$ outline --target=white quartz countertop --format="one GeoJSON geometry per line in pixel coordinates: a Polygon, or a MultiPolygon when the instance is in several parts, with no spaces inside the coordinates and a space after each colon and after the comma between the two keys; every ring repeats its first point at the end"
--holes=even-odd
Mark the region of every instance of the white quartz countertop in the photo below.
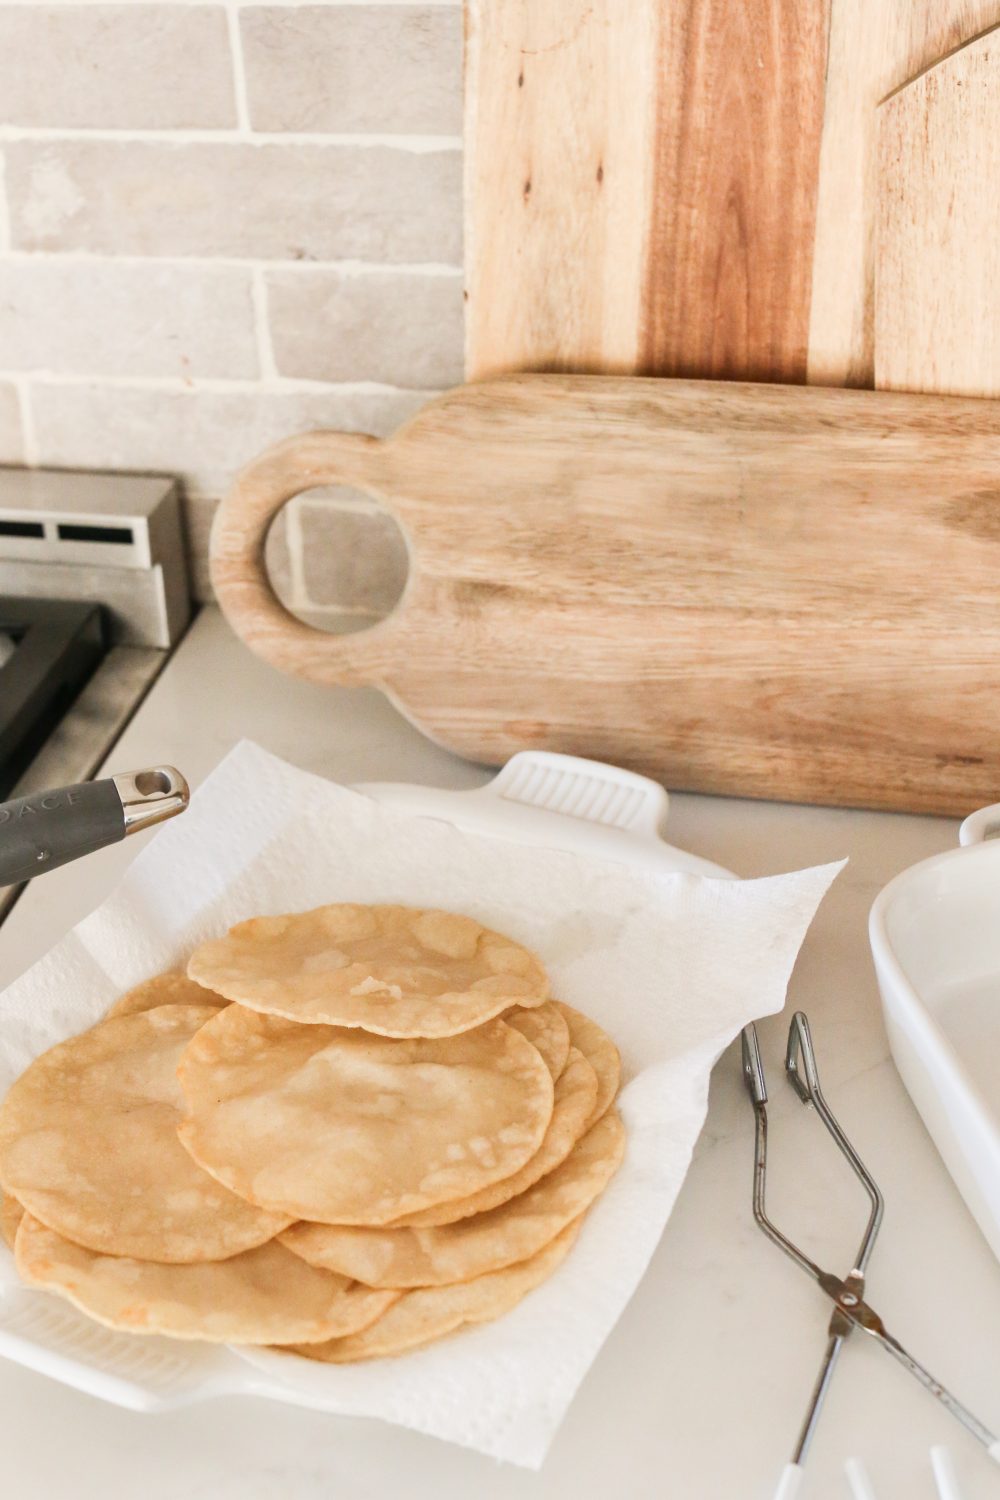
{"type": "MultiPolygon", "coordinates": [[[[337,1418],[249,1399],[218,1399],[159,1416],[138,1415],[100,1403],[9,1363],[0,1362],[0,1494],[97,1500],[457,1500],[768,1500],[796,1437],[824,1347],[828,1307],[818,1289],[759,1234],[751,1215],[752,1116],[734,1047],[714,1071],[709,1117],[679,1202],[643,1283],[590,1371],[540,1473],[528,1473],[378,1422],[337,1418]]],[[[869,1271],[868,1297],[893,1332],[993,1429],[1000,1428],[1000,1269],[959,1197],[889,1060],[867,938],[867,912],[878,889],[904,867],[955,844],[957,825],[946,820],[677,795],[671,805],[670,840],[749,877],[850,856],[807,938],[790,987],[789,1006],[809,1014],[826,1096],[884,1189],[887,1217],[869,1271]]],[[[116,747],[109,770],[172,762],[196,785],[240,738],[249,737],[297,765],[342,782],[389,780],[471,788],[490,775],[430,744],[375,691],[320,689],[280,675],[250,656],[214,609],[204,610],[116,747]]],[[[804,1500],[847,1498],[844,1458],[862,1457],[879,1500],[935,1500],[928,1446],[949,1444],[967,1500],[1000,1496],[1000,1471],[929,1396],[874,1344],[857,1334],[844,1351],[808,1463],[804,1500]]],[[[866,1200],[816,1119],[797,1101],[781,1070],[787,1019],[777,1016],[759,1027],[771,1091],[770,1209],[821,1265],[846,1273],[863,1227],[866,1200]]],[[[0,929],[0,984],[6,984],[106,895],[146,834],[35,881],[0,929]]]]}

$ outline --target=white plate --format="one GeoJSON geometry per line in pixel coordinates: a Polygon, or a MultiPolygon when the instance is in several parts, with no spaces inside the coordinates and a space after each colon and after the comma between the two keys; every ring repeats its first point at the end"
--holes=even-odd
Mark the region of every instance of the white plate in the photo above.
{"type": "Polygon", "coordinates": [[[869,931],[890,1045],[901,1076],[950,1173],[996,1255],[1000,1258],[1000,875],[1000,841],[982,842],[1000,823],[1000,804],[980,810],[965,821],[959,834],[962,847],[917,864],[894,879],[878,896],[870,913],[869,931]]]}
{"type": "MultiPolygon", "coordinates": [[[[534,845],[580,852],[666,872],[684,871],[724,877],[732,873],[669,845],[662,838],[669,807],[667,793],[653,781],[603,764],[548,753],[528,752],[514,757],[487,786],[468,793],[404,785],[371,785],[360,788],[379,800],[413,813],[440,818],[464,830],[534,845]]],[[[0,1355],[116,1405],[144,1411],[161,1410],[224,1394],[262,1394],[294,1404],[323,1407],[322,1388],[312,1393],[307,1379],[292,1387],[281,1380],[282,1357],[263,1351],[246,1351],[153,1336],[139,1337],[106,1329],[51,1294],[25,1289],[17,1280],[10,1254],[0,1245],[0,1355]]]]}

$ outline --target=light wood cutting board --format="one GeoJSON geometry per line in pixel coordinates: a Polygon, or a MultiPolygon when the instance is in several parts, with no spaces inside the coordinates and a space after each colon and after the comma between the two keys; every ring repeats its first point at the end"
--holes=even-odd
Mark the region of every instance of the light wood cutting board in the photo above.
{"type": "Polygon", "coordinates": [[[518,370],[563,370],[785,380],[804,380],[829,0],[466,0],[465,137],[466,373],[472,379],[518,370]]]}
{"type": "MultiPolygon", "coordinates": [[[[879,101],[979,33],[1000,21],[1000,0],[832,0],[819,175],[809,334],[808,379],[813,384],[871,387],[875,382],[874,298],[876,281],[876,221],[880,194],[878,151],[879,101]]],[[[917,383],[909,389],[929,389],[917,383]]]]}
{"type": "Polygon", "coordinates": [[[875,294],[875,375],[878,388],[995,397],[1000,395],[1000,101],[1000,26],[963,46],[885,100],[879,108],[878,199],[875,294]]]}
{"type": "MultiPolygon", "coordinates": [[[[560,0],[466,0],[465,189],[468,378],[518,370],[565,370],[779,380],[870,387],[875,382],[874,325],[879,101],[1000,20],[999,0],[560,0]]],[[[908,389],[931,389],[924,379],[909,379],[908,389]]]]}
{"type": "Polygon", "coordinates": [[[223,608],[249,646],[281,669],[326,683],[379,684],[430,737],[472,759],[495,763],[528,746],[603,758],[653,775],[672,787],[822,803],[960,813],[1000,797],[1000,404],[982,401],[841,390],[558,375],[516,377],[459,388],[429,405],[389,441],[342,433],[316,433],[281,443],[245,470],[220,509],[212,542],[212,576],[223,608]],[[263,545],[271,519],[291,495],[328,483],[347,483],[381,497],[401,524],[411,549],[408,586],[394,614],[367,633],[326,636],[289,616],[273,595],[263,568],[263,545]]]}

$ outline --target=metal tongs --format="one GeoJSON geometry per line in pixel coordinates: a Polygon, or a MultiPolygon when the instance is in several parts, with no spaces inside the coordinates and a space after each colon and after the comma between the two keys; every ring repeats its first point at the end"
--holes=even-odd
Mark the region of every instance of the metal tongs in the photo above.
{"type": "Polygon", "coordinates": [[[754,1217],[765,1234],[816,1283],[834,1305],[825,1353],[793,1455],[783,1474],[775,1500],[790,1500],[800,1484],[805,1461],[844,1340],[858,1327],[870,1335],[907,1370],[1000,1462],[1000,1441],[889,1333],[878,1314],[864,1299],[865,1273],[882,1222],[884,1201],[879,1188],[826,1103],[820,1084],[807,1016],[797,1011],[791,1021],[785,1059],[786,1074],[802,1102],[813,1105],[827,1130],[861,1182],[872,1206],[853,1268],[842,1278],[819,1267],[768,1218],[765,1205],[767,1153],[767,1089],[756,1029],[752,1022],[742,1032],[742,1068],[756,1115],[753,1202],[754,1217]]]}

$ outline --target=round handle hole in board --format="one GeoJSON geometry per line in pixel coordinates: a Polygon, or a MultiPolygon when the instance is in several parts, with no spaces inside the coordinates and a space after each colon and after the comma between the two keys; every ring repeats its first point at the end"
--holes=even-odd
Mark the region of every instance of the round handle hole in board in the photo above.
{"type": "Polygon", "coordinates": [[[409,564],[405,536],[393,517],[371,494],[343,486],[323,486],[304,491],[280,509],[269,528],[265,548],[265,566],[273,590],[290,614],[319,630],[339,635],[367,630],[393,612],[405,588],[409,564]]]}

